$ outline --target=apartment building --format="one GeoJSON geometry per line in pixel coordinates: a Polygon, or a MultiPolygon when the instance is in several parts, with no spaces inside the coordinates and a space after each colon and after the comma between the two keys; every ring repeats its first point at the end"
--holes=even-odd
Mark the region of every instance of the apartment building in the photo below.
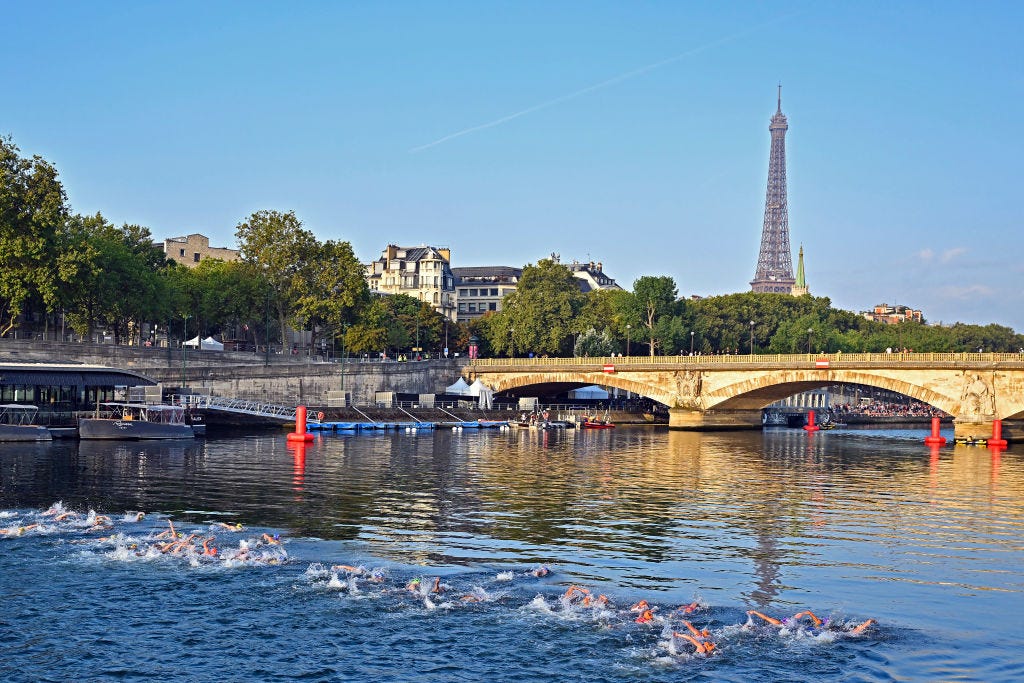
{"type": "Polygon", "coordinates": [[[384,294],[405,294],[429,303],[437,311],[450,320],[456,320],[455,282],[450,265],[450,249],[446,247],[435,247],[424,245],[413,247],[406,247],[390,244],[382,252],[381,257],[366,265],[366,277],[371,291],[384,294]]]}

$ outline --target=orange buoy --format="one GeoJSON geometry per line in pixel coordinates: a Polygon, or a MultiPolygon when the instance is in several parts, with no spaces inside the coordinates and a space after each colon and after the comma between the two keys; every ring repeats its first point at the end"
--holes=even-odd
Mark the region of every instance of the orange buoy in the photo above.
{"type": "Polygon", "coordinates": [[[992,438],[987,441],[987,446],[991,448],[1006,448],[1008,444],[1007,440],[1002,438],[1002,424],[1001,420],[993,420],[992,438]]]}
{"type": "Polygon", "coordinates": [[[933,417],[931,423],[931,435],[924,438],[924,443],[930,445],[943,445],[946,443],[946,439],[940,435],[940,417],[933,417]]]}
{"type": "Polygon", "coordinates": [[[313,436],[306,431],[307,415],[307,410],[305,406],[299,405],[296,410],[296,418],[295,431],[287,436],[287,441],[300,441],[304,442],[313,440],[313,436]]]}
{"type": "Polygon", "coordinates": [[[810,432],[814,432],[819,430],[819,427],[816,423],[815,416],[815,412],[812,410],[808,412],[808,420],[807,424],[803,427],[805,431],[810,432]]]}

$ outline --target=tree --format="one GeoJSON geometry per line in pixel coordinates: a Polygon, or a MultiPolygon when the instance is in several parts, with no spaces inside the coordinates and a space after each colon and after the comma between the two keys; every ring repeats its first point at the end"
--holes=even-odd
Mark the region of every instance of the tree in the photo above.
{"type": "Polygon", "coordinates": [[[252,267],[253,272],[262,273],[270,302],[274,309],[280,328],[282,342],[287,338],[287,326],[295,322],[301,299],[307,294],[314,282],[314,266],[320,253],[320,247],[314,235],[303,227],[301,222],[293,212],[283,213],[271,210],[256,211],[236,227],[236,234],[243,261],[252,267]]]}
{"type": "Polygon", "coordinates": [[[607,327],[603,332],[599,333],[592,327],[580,335],[577,340],[574,349],[574,355],[577,357],[607,357],[611,355],[615,348],[615,344],[607,327]]]}
{"type": "Polygon", "coordinates": [[[27,301],[35,294],[50,311],[58,304],[61,289],[58,277],[69,274],[58,267],[59,237],[70,213],[65,193],[55,168],[39,156],[28,159],[22,158],[10,138],[0,137],[0,334],[5,334],[13,328],[27,301]]]}
{"type": "Polygon", "coordinates": [[[678,294],[674,279],[668,276],[645,276],[636,280],[633,287],[634,305],[634,310],[647,334],[650,355],[654,357],[656,347],[664,344],[664,340],[659,338],[657,324],[662,316],[671,315],[675,310],[675,305],[678,294]]]}
{"type": "Polygon", "coordinates": [[[489,346],[497,353],[513,354],[517,351],[531,351],[539,354],[566,355],[571,351],[573,333],[582,331],[578,317],[584,306],[585,299],[575,278],[569,268],[550,259],[541,259],[536,265],[528,264],[524,267],[516,290],[503,299],[503,310],[494,316],[487,329],[489,346]]]}
{"type": "Polygon", "coordinates": [[[349,242],[328,241],[320,246],[310,265],[310,285],[301,293],[295,310],[308,321],[311,329],[316,330],[320,324],[334,336],[356,320],[358,313],[368,305],[370,296],[362,265],[356,258],[349,242]]]}

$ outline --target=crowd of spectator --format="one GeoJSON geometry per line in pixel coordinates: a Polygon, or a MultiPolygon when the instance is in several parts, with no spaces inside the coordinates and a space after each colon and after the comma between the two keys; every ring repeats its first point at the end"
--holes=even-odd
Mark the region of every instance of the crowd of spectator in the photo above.
{"type": "Polygon", "coordinates": [[[901,402],[885,402],[877,400],[855,404],[848,403],[842,404],[833,404],[832,409],[838,415],[860,415],[876,417],[947,417],[944,412],[925,403],[911,399],[901,402]]]}

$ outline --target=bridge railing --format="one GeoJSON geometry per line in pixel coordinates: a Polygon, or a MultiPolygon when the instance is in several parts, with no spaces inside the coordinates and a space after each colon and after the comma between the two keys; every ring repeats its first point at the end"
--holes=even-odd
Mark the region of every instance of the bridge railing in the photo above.
{"type": "Polygon", "coordinates": [[[852,353],[838,352],[833,353],[775,354],[748,354],[645,356],[579,357],[560,358],[548,357],[520,358],[478,358],[471,361],[469,368],[506,367],[513,366],[520,369],[526,367],[543,368],[557,366],[640,366],[651,365],[706,366],[743,364],[750,365],[818,366],[825,360],[829,366],[851,364],[894,365],[921,364],[931,365],[958,364],[973,366],[988,364],[1024,364],[1024,353],[930,352],[852,353]]]}

